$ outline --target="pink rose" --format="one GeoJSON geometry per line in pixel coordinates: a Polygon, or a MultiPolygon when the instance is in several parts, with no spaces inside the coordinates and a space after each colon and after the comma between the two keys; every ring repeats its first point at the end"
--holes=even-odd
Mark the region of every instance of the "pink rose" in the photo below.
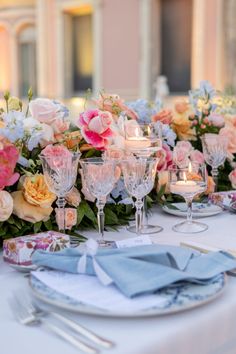
{"type": "Polygon", "coordinates": [[[197,150],[193,150],[190,154],[190,158],[192,162],[195,162],[199,164],[205,163],[203,162],[205,161],[203,153],[197,150]]]}
{"type": "Polygon", "coordinates": [[[172,120],[173,120],[173,116],[171,110],[162,110],[162,111],[158,113],[153,116],[152,117],[152,121],[155,122],[159,121],[163,123],[164,124],[169,124],[167,125],[171,124],[172,120]]]}
{"type": "Polygon", "coordinates": [[[97,110],[89,110],[81,113],[77,123],[81,129],[81,133],[85,140],[94,147],[100,150],[104,150],[107,146],[109,142],[109,138],[113,137],[113,132],[111,129],[112,120],[112,116],[110,112],[106,111],[102,111],[95,109],[97,110]]]}
{"type": "Polygon", "coordinates": [[[169,146],[166,144],[164,142],[161,149],[157,151],[156,156],[159,160],[157,166],[157,171],[159,172],[164,171],[169,168],[172,164],[172,153],[169,146]]]}
{"type": "Polygon", "coordinates": [[[188,141],[178,141],[176,145],[176,148],[181,149],[183,152],[184,150],[186,154],[190,154],[191,151],[193,151],[193,148],[190,142],[188,141]]]}
{"type": "Polygon", "coordinates": [[[223,137],[226,137],[228,140],[227,150],[228,152],[231,156],[232,158],[232,154],[236,153],[236,129],[228,126],[226,126],[220,130],[219,135],[223,137]]]}
{"type": "Polygon", "coordinates": [[[73,208],[65,208],[65,210],[64,210],[61,208],[55,208],[56,216],[56,220],[59,230],[63,230],[63,224],[64,212],[65,214],[65,229],[67,229],[71,230],[71,229],[75,224],[76,226],[77,218],[77,210],[73,208]]]}
{"type": "Polygon", "coordinates": [[[53,169],[58,168],[68,168],[72,167],[72,153],[63,145],[48,145],[42,150],[41,155],[45,157],[45,159],[50,167],[53,169]]]}
{"type": "Polygon", "coordinates": [[[213,113],[211,113],[208,117],[207,116],[208,120],[213,126],[221,128],[225,125],[225,122],[223,116],[219,114],[213,113]]]}
{"type": "Polygon", "coordinates": [[[54,102],[49,99],[43,98],[38,98],[34,100],[32,100],[29,104],[29,109],[31,114],[33,118],[37,119],[39,122],[49,124],[49,125],[54,122],[58,115],[58,107],[54,102]]]}
{"type": "Polygon", "coordinates": [[[229,177],[229,179],[233,188],[236,189],[236,168],[232,171],[231,172],[228,177],[229,177]]]}
{"type": "Polygon", "coordinates": [[[60,119],[61,118],[57,119],[51,124],[52,129],[53,127],[54,134],[59,134],[64,132],[68,130],[69,130],[70,122],[66,120],[60,119]]]}
{"type": "Polygon", "coordinates": [[[181,168],[186,168],[189,164],[190,161],[189,156],[186,152],[186,151],[176,146],[173,151],[173,160],[178,167],[181,168]]]}

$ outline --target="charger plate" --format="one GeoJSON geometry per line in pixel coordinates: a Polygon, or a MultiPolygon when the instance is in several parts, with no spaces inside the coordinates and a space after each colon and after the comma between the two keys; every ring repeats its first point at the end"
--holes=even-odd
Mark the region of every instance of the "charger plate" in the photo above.
{"type": "Polygon", "coordinates": [[[194,308],[205,304],[213,300],[221,294],[225,288],[227,282],[226,275],[222,273],[213,280],[211,284],[203,285],[193,284],[189,283],[175,284],[166,288],[159,290],[158,294],[164,297],[168,300],[165,306],[161,308],[159,307],[154,307],[144,310],[130,313],[119,311],[118,313],[115,309],[111,311],[106,311],[97,307],[90,306],[62,294],[49,287],[35,277],[31,274],[29,282],[33,295],[42,301],[50,305],[53,305],[61,309],[68,310],[73,312],[106,317],[130,317],[128,318],[143,317],[170,314],[194,308]]]}
{"type": "MultiPolygon", "coordinates": [[[[222,212],[223,212],[223,210],[220,206],[211,204],[212,205],[209,205],[205,203],[193,203],[193,217],[196,218],[200,218],[212,216],[216,215],[222,212]]],[[[186,203],[182,202],[178,203],[171,203],[163,205],[162,209],[167,213],[177,216],[186,217],[187,213],[187,208],[186,203]]]]}

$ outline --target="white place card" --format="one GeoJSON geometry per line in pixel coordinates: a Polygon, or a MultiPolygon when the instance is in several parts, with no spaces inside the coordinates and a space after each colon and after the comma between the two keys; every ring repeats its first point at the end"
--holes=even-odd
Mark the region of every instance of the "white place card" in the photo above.
{"type": "Polygon", "coordinates": [[[168,301],[167,299],[159,295],[145,295],[136,297],[131,299],[122,294],[115,285],[112,284],[107,286],[102,285],[99,281],[96,276],[92,276],[79,274],[74,274],[57,271],[35,271],[30,273],[49,287],[60,293],[70,297],[87,305],[91,305],[102,309],[114,312],[131,313],[138,311],[145,310],[153,307],[157,307],[161,308],[165,306],[168,301]]]}
{"type": "Polygon", "coordinates": [[[141,235],[143,236],[138,236],[133,238],[129,238],[122,240],[116,241],[115,243],[118,249],[119,248],[124,248],[136,246],[146,245],[150,245],[153,243],[148,235],[141,235]]]}

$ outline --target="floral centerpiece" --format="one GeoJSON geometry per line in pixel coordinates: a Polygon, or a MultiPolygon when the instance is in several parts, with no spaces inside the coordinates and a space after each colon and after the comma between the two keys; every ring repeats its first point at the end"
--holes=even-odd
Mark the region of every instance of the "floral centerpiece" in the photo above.
{"type": "MultiPolygon", "coordinates": [[[[157,183],[151,197],[161,202],[172,200],[167,187],[168,168],[174,164],[184,168],[191,161],[204,162],[204,157],[202,153],[201,136],[206,133],[213,133],[228,137],[227,161],[220,169],[219,190],[225,190],[236,188],[236,98],[228,97],[214,90],[208,82],[202,82],[199,89],[190,92],[188,98],[176,102],[174,110],[164,109],[160,101],[152,102],[142,99],[127,103],[117,95],[101,93],[99,97],[92,101],[94,107],[86,110],[79,115],[72,126],[70,121],[68,109],[60,102],[41,98],[33,99],[31,89],[28,93],[28,106],[24,108],[22,102],[8,93],[4,94],[5,106],[0,109],[0,233],[1,239],[29,234],[47,230],[57,230],[57,213],[54,212],[56,197],[48,188],[44,178],[41,162],[39,156],[43,149],[61,154],[62,150],[71,151],[80,151],[83,158],[106,155],[112,158],[121,158],[125,151],[124,123],[128,121],[139,123],[147,123],[152,122],[157,131],[162,131],[163,147],[155,153],[159,160],[157,167],[157,183]]],[[[66,197],[66,228],[70,234],[78,235],[78,230],[93,226],[97,228],[96,209],[94,199],[88,192],[82,171],[80,169],[75,186],[66,197]]],[[[127,193],[122,180],[117,178],[117,183],[107,200],[109,204],[105,211],[107,228],[114,227],[126,223],[133,212],[133,201],[127,193]]],[[[212,179],[209,175],[207,193],[214,191],[214,184],[212,179]]]]}

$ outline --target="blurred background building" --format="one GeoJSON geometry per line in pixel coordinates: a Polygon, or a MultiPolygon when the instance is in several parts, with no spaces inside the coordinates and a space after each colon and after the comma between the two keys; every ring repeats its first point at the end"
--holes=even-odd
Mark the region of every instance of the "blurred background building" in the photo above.
{"type": "Polygon", "coordinates": [[[26,96],[28,88],[32,87],[36,96],[58,98],[76,97],[83,95],[89,87],[95,94],[102,89],[112,93],[117,93],[126,99],[143,98],[154,98],[158,76],[163,75],[167,77],[171,95],[185,93],[192,87],[198,86],[200,80],[208,80],[219,89],[227,87],[236,87],[236,25],[235,21],[236,9],[236,0],[0,0],[0,94],[9,89],[13,95],[26,96]]]}

